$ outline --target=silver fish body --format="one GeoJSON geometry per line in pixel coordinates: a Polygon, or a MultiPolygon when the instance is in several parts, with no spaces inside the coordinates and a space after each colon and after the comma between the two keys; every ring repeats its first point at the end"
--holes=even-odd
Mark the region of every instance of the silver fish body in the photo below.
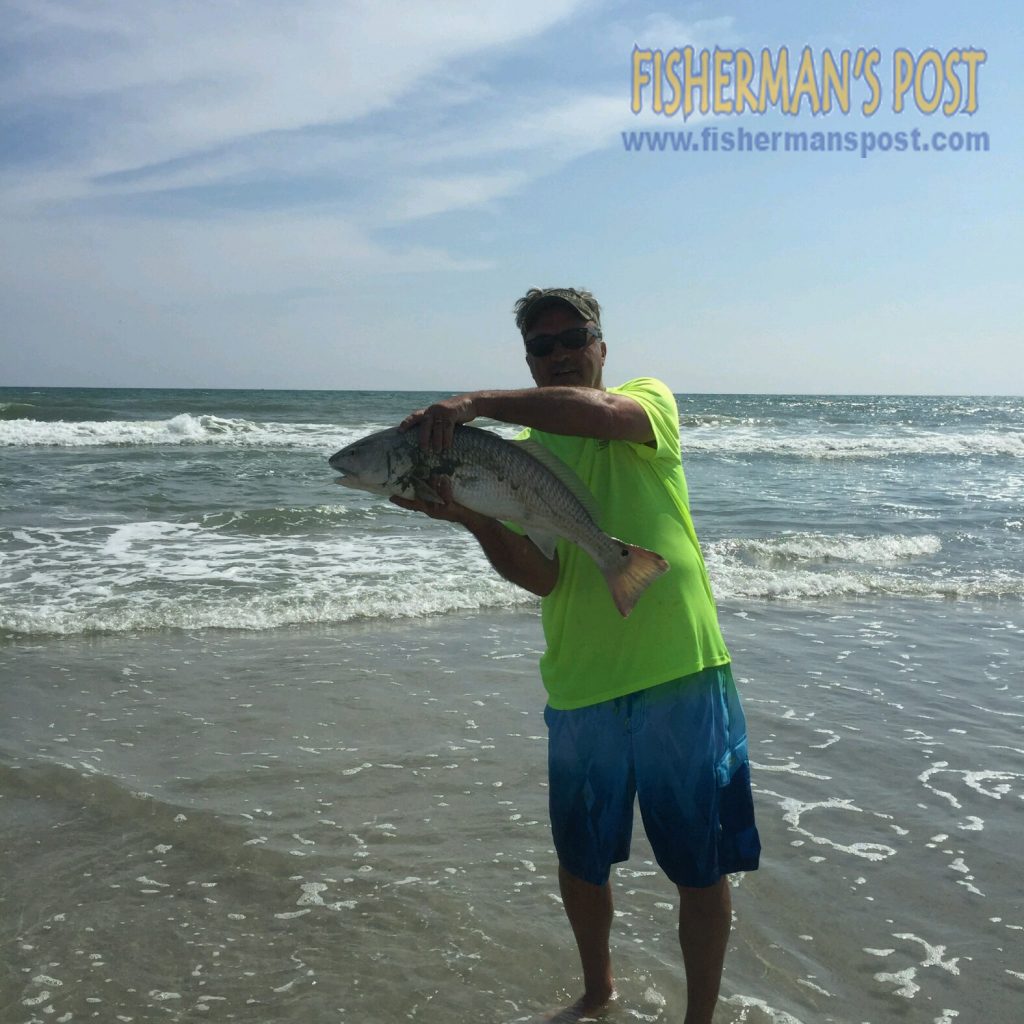
{"type": "Polygon", "coordinates": [[[429,483],[431,477],[446,476],[451,480],[453,501],[498,520],[517,523],[548,557],[553,556],[557,536],[576,544],[596,562],[606,579],[620,613],[627,615],[645,588],[670,567],[659,555],[613,537],[599,529],[595,501],[570,468],[536,442],[511,442],[485,430],[467,426],[457,426],[451,447],[442,452],[424,451],[419,445],[415,429],[402,433],[395,427],[369,435],[334,454],[328,462],[342,474],[340,484],[380,495],[432,501],[441,500],[429,483]]]}

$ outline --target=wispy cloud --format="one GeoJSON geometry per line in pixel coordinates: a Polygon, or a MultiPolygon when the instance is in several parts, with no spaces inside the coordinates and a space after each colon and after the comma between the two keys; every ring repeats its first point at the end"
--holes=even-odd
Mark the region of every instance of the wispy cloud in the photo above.
{"type": "Polygon", "coordinates": [[[250,143],[255,154],[267,154],[270,135],[287,152],[290,134],[350,124],[393,109],[433,76],[441,76],[454,64],[513,46],[555,25],[579,8],[579,0],[555,0],[491,6],[484,17],[473,2],[411,3],[404,0],[329,2],[314,0],[286,6],[265,0],[230,3],[189,2],[133,4],[108,0],[35,0],[15,4],[8,36],[10,51],[17,55],[0,75],[1,107],[24,113],[39,105],[51,110],[89,103],[90,133],[62,168],[66,187],[80,174],[83,187],[96,178],[191,159],[207,173],[226,162],[242,171],[250,143]]]}
{"type": "MultiPolygon", "coordinates": [[[[494,65],[578,13],[584,0],[554,0],[492,5],[483,17],[473,2],[421,3],[398,0],[331,2],[312,0],[285,8],[268,0],[234,3],[180,2],[137,5],[111,0],[22,0],[13,4],[7,39],[17,57],[0,70],[0,114],[16,111],[22,122],[45,109],[50,112],[54,146],[31,161],[0,163],[0,187],[7,210],[99,202],[106,211],[214,214],[221,204],[233,209],[247,186],[274,185],[254,192],[251,205],[269,207],[334,201],[334,215],[359,219],[369,201],[376,208],[366,220],[405,220],[486,204],[584,155],[612,145],[627,118],[623,97],[584,83],[570,90],[551,81],[521,82],[507,95],[490,79],[494,65]],[[63,122],[53,111],[78,118],[74,149],[57,144],[63,122]],[[183,203],[169,201],[171,192],[188,192],[183,203]],[[364,193],[347,187],[356,181],[371,185],[364,193]]],[[[640,31],[686,33],[680,22],[647,19],[640,31]]],[[[5,148],[16,155],[17,139],[5,148]]],[[[622,25],[612,35],[629,35],[622,25]]]]}
{"type": "Polygon", "coordinates": [[[486,79],[489,61],[508,55],[579,11],[580,0],[536,0],[493,6],[483,16],[474,2],[416,3],[405,0],[313,0],[285,7],[269,0],[211,4],[193,0],[139,5],[111,0],[24,0],[10,4],[3,50],[15,56],[0,69],[0,123],[38,124],[32,154],[19,153],[19,137],[8,138],[0,157],[0,206],[17,241],[0,261],[3,280],[28,288],[32,273],[47,276],[57,266],[69,285],[110,283],[139,293],[188,287],[198,294],[336,284],[343,274],[479,268],[487,262],[450,255],[444,246],[377,238],[375,228],[489,202],[522,187],[531,175],[521,168],[495,166],[507,148],[500,139],[532,133],[534,148],[546,140],[538,125],[518,124],[515,104],[497,113],[510,119],[511,132],[502,132],[480,103],[494,91],[486,79]],[[61,127],[75,118],[76,146],[61,144],[61,127]]]}

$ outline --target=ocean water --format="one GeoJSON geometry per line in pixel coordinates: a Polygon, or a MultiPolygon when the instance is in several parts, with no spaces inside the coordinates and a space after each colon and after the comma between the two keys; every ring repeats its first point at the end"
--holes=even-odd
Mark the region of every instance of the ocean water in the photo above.
{"type": "MultiPolygon", "coordinates": [[[[535,666],[541,642],[536,601],[498,580],[461,531],[334,484],[325,456],[367,431],[392,424],[433,396],[384,393],[0,389],[0,937],[0,1021],[521,1021],[576,995],[574,948],[559,903],[546,812],[543,701],[535,666]]],[[[1018,862],[1024,818],[1024,398],[679,396],[681,436],[693,507],[749,719],[757,816],[765,851],[761,871],[734,879],[735,924],[717,1022],[1016,1024],[1024,1001],[1024,894],[1018,862]]],[[[632,859],[616,871],[615,955],[620,993],[611,1022],[681,1020],[685,996],[674,932],[674,892],[656,870],[638,823],[632,859]]]]}
{"type": "MultiPolygon", "coordinates": [[[[364,495],[336,487],[324,457],[370,430],[387,427],[434,396],[404,393],[50,390],[0,390],[0,630],[18,636],[118,633],[152,628],[250,628],[473,610],[530,603],[528,598],[489,573],[482,555],[457,532],[364,495]]],[[[799,600],[861,596],[1003,599],[1024,598],[1024,399],[862,397],[680,396],[681,429],[695,520],[719,598],[799,600]]]]}

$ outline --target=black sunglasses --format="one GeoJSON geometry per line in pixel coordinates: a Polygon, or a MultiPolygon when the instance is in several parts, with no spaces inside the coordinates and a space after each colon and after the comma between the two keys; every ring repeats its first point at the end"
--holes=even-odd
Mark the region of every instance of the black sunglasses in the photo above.
{"type": "Polygon", "coordinates": [[[527,351],[532,357],[545,358],[553,352],[556,343],[560,344],[563,348],[577,350],[586,347],[592,339],[601,337],[600,329],[593,325],[579,327],[569,328],[557,334],[548,334],[538,335],[524,342],[527,351]]]}

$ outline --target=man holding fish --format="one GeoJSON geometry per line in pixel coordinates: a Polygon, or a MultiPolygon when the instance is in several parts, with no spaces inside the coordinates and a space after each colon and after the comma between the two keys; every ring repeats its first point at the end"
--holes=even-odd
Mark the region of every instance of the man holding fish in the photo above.
{"type": "Polygon", "coordinates": [[[596,503],[594,531],[614,544],[591,543],[584,534],[524,512],[519,520],[498,517],[509,506],[475,498],[470,477],[452,461],[453,473],[432,473],[429,486],[418,486],[390,499],[402,507],[465,526],[473,534],[500,575],[542,598],[542,621],[548,649],[541,658],[541,674],[548,693],[550,809],[561,893],[582,961],[584,995],[548,1020],[572,1021],[598,1013],[615,997],[608,937],[612,921],[611,864],[627,859],[636,797],[657,861],[680,892],[679,934],[687,982],[687,1024],[710,1024],[717,1000],[731,922],[730,873],[757,869],[760,851],[749,782],[746,728],[690,510],[680,457],[678,411],[671,392],[662,382],[643,377],[610,389],[602,383],[606,351],[598,302],[588,291],[569,288],[532,289],[515,304],[516,321],[536,388],[460,394],[408,415],[398,429],[448,469],[442,458],[475,433],[460,426],[481,416],[523,426],[534,450],[576,494],[580,480],[596,503]]]}

